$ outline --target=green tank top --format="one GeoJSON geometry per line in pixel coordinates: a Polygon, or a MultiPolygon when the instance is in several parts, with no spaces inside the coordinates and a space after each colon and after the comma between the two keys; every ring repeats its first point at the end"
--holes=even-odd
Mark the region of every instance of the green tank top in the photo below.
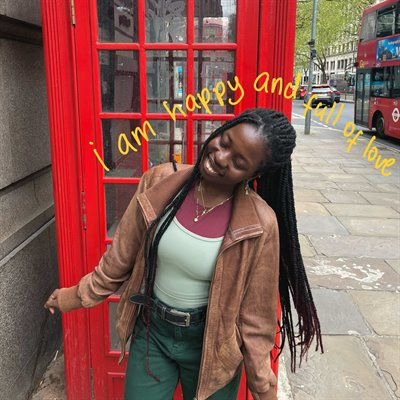
{"type": "Polygon", "coordinates": [[[198,235],[185,228],[175,217],[162,237],[160,241],[158,250],[157,269],[154,288],[154,294],[163,302],[170,306],[183,309],[188,308],[197,308],[207,305],[208,301],[210,285],[212,278],[218,254],[223,238],[223,236],[216,238],[209,238],[198,235]]]}

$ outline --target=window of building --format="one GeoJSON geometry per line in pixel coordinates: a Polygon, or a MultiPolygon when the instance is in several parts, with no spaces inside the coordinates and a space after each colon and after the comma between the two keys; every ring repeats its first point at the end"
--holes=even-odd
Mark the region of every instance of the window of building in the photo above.
{"type": "Polygon", "coordinates": [[[375,13],[370,13],[365,16],[363,22],[360,38],[360,41],[375,39],[375,13]]]}
{"type": "Polygon", "coordinates": [[[347,69],[347,61],[349,60],[345,59],[344,62],[344,69],[347,69]]]}
{"type": "Polygon", "coordinates": [[[395,10],[392,5],[392,7],[387,8],[379,11],[378,14],[377,19],[377,23],[376,36],[379,37],[385,37],[394,34],[393,30],[394,26],[395,18],[395,10]]]}

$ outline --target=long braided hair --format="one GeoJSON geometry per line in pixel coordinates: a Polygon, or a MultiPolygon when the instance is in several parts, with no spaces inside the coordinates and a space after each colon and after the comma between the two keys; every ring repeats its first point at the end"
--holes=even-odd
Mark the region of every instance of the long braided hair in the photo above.
{"type": "Polygon", "coordinates": [[[146,307],[144,307],[144,321],[147,332],[147,346],[146,369],[150,375],[159,380],[150,370],[148,353],[149,347],[150,317],[150,306],[156,274],[158,246],[163,235],[179,209],[191,188],[200,177],[200,164],[209,142],[226,130],[241,123],[248,123],[254,125],[257,129],[257,133],[263,137],[268,149],[268,155],[256,181],[256,191],[275,211],[279,227],[280,245],[280,268],[279,287],[282,315],[279,324],[282,338],[280,348],[281,352],[287,338],[291,355],[291,369],[295,372],[297,352],[295,347],[300,346],[300,364],[316,335],[316,351],[320,347],[323,352],[320,325],[310,288],[306,275],[300,249],[294,203],[293,187],[291,165],[291,155],[295,146],[296,134],[294,129],[284,114],[271,109],[258,109],[248,110],[216,129],[205,142],[200,152],[198,159],[190,176],[179,190],[177,195],[158,217],[153,221],[147,232],[145,244],[146,253],[145,264],[145,289],[146,307]],[[295,334],[290,298],[290,294],[298,316],[298,332],[295,334]]]}

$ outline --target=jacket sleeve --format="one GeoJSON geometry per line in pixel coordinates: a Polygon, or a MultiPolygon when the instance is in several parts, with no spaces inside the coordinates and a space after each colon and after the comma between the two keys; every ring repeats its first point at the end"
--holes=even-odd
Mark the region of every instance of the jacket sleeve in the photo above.
{"type": "Polygon", "coordinates": [[[145,234],[146,228],[145,222],[137,200],[137,195],[144,191],[147,187],[148,177],[151,173],[150,170],[143,175],[137,189],[117,227],[110,250],[106,251],[93,271],[82,278],[76,286],[60,289],[58,300],[60,310],[64,312],[83,307],[92,307],[100,303],[106,298],[117,290],[130,275],[136,256],[145,234]]]}
{"type": "Polygon", "coordinates": [[[243,344],[242,350],[247,379],[249,387],[255,400],[276,400],[277,396],[275,388],[277,381],[270,364],[270,353],[274,345],[277,321],[279,266],[279,232],[275,217],[271,229],[260,250],[258,260],[253,267],[250,274],[248,283],[241,306],[239,321],[243,344]]]}

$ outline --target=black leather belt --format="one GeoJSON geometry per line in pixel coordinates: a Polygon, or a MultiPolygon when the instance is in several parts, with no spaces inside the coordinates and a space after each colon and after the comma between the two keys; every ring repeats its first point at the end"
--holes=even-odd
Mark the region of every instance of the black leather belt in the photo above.
{"type": "MultiPolygon", "coordinates": [[[[150,305],[151,309],[155,311],[159,318],[177,326],[189,326],[192,324],[196,324],[205,320],[206,318],[206,307],[192,313],[178,310],[169,307],[158,301],[151,298],[150,301],[150,305]]],[[[128,298],[130,302],[144,306],[146,306],[146,297],[142,294],[136,294],[128,298]]]]}

